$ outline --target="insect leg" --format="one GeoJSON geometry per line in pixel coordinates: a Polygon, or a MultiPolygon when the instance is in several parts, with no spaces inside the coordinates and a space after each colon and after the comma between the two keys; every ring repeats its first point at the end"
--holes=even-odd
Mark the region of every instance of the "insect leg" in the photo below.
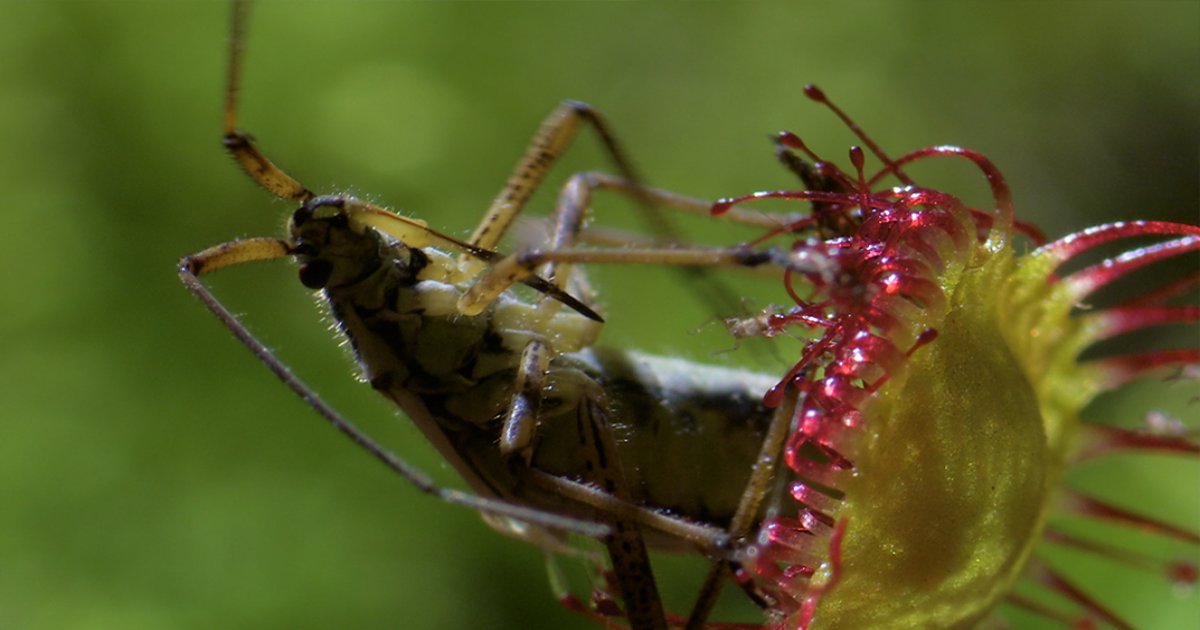
{"type": "Polygon", "coordinates": [[[467,315],[478,314],[513,284],[529,278],[538,266],[550,262],[568,263],[649,264],[707,267],[715,266],[752,267],[773,262],[780,256],[769,250],[754,250],[742,247],[728,248],[654,248],[608,249],[530,250],[511,255],[495,264],[485,273],[479,276],[458,301],[458,310],[467,315]]]}
{"type": "Polygon", "coordinates": [[[542,340],[530,341],[524,349],[519,363],[513,396],[503,422],[500,438],[500,451],[505,456],[519,454],[527,464],[531,461],[533,453],[533,445],[538,422],[537,416],[546,383],[545,379],[552,355],[552,350],[542,340]]]}
{"type": "MultiPolygon", "coordinates": [[[[731,544],[736,546],[744,542],[746,537],[752,534],[762,510],[762,506],[773,487],[780,457],[791,430],[799,392],[793,387],[774,413],[744,492],[726,533],[731,544]]],[[[702,630],[709,614],[729,573],[730,563],[719,557],[714,563],[702,586],[685,626],[685,630],[702,630]]]]}
{"type": "MultiPolygon", "coordinates": [[[[583,230],[594,192],[602,190],[633,198],[642,203],[676,212],[767,229],[778,229],[796,219],[782,215],[743,208],[734,208],[715,217],[711,213],[713,202],[687,196],[661,189],[642,186],[637,182],[600,172],[584,172],[573,175],[562,188],[556,205],[554,231],[546,249],[561,250],[572,248],[579,242],[605,246],[614,249],[638,245],[648,247],[679,246],[658,239],[594,227],[583,230]]],[[[539,274],[553,281],[556,285],[577,295],[587,295],[587,284],[581,273],[571,274],[570,270],[552,261],[539,274]],[[568,280],[582,284],[581,288],[568,288],[568,280]]]]}
{"type": "MultiPolygon", "coordinates": [[[[583,124],[589,125],[596,133],[619,174],[630,184],[629,194],[639,202],[650,229],[660,243],[678,243],[683,241],[671,221],[658,210],[649,195],[644,194],[643,178],[639,175],[609,125],[595,108],[582,102],[568,100],[562,102],[544,121],[504,186],[497,195],[469,241],[473,245],[493,250],[555,162],[570,146],[583,124]]],[[[718,309],[737,302],[733,292],[718,281],[704,276],[701,269],[685,267],[680,270],[711,305],[718,309]]],[[[467,263],[474,270],[479,270],[479,263],[467,263]]]]}
{"type": "Polygon", "coordinates": [[[276,259],[290,255],[292,248],[287,241],[271,238],[253,238],[218,245],[181,259],[178,272],[182,281],[240,342],[278,378],[336,429],[421,491],[451,503],[463,505],[486,513],[538,524],[551,529],[573,532],[600,539],[610,533],[609,526],[561,516],[485,498],[438,486],[426,475],[378,444],[321,399],[314,390],[297,377],[226,308],[199,279],[202,275],[225,267],[257,261],[276,259]]]}
{"type": "MultiPolygon", "coordinates": [[[[506,455],[519,451],[527,463],[531,461],[533,445],[538,427],[537,406],[534,401],[540,402],[544,378],[549,365],[551,351],[543,342],[535,340],[526,347],[523,354],[513,397],[504,421],[500,442],[501,452],[506,455]]],[[[561,190],[555,214],[555,230],[547,246],[553,251],[573,245],[590,207],[591,188],[585,175],[573,175],[561,190]]],[[[586,287],[582,269],[572,274],[569,265],[559,269],[553,262],[546,266],[543,277],[548,278],[559,291],[569,292],[569,280],[586,287]]],[[[555,310],[552,303],[544,298],[539,305],[539,312],[550,317],[555,310]]],[[[592,292],[586,289],[589,298],[592,292]]]]}
{"type": "MultiPolygon", "coordinates": [[[[599,172],[584,172],[572,175],[562,189],[556,205],[554,231],[544,249],[549,252],[570,249],[579,242],[598,243],[613,251],[626,249],[630,240],[636,240],[647,248],[684,249],[656,239],[647,239],[623,233],[615,237],[595,228],[583,229],[595,190],[603,190],[630,197],[653,206],[696,216],[710,217],[713,202],[678,194],[670,191],[643,186],[635,181],[599,172]]],[[[797,216],[735,207],[713,218],[717,220],[768,229],[779,229],[797,220],[797,216]]],[[[585,295],[588,291],[568,287],[569,282],[579,282],[586,286],[582,273],[574,273],[556,260],[550,260],[539,275],[550,280],[560,289],[574,295],[585,295]]],[[[667,264],[709,264],[702,262],[696,263],[679,262],[667,264]]],[[[498,256],[487,261],[493,263],[499,260],[498,256]]],[[[626,262],[641,262],[631,259],[626,262]]]]}
{"type": "MultiPolygon", "coordinates": [[[[652,570],[648,552],[638,524],[626,514],[611,511],[604,516],[612,530],[603,540],[608,551],[627,617],[633,630],[666,630],[666,619],[652,570]]],[[[612,428],[608,421],[607,399],[599,388],[592,388],[591,392],[581,398],[576,411],[577,429],[590,481],[598,484],[604,492],[626,501],[630,496],[616,448],[612,428]]]]}
{"type": "Polygon", "coordinates": [[[664,534],[671,538],[689,542],[698,552],[714,557],[720,556],[730,548],[725,530],[689,521],[679,517],[659,512],[630,502],[611,495],[590,485],[531,468],[523,472],[527,481],[568,499],[589,506],[600,512],[615,514],[636,522],[643,528],[664,534]]]}
{"type": "Polygon", "coordinates": [[[555,162],[568,148],[578,133],[581,124],[591,124],[622,176],[631,181],[640,181],[631,163],[604,120],[594,108],[585,103],[570,100],[560,103],[544,121],[504,186],[495,198],[468,242],[473,245],[487,249],[494,249],[555,162]]]}
{"type": "MultiPolygon", "coordinates": [[[[793,214],[760,211],[743,207],[733,207],[716,216],[712,215],[713,201],[696,198],[662,189],[642,185],[637,182],[606,173],[593,171],[575,174],[571,179],[579,182],[574,186],[579,190],[571,193],[576,200],[574,205],[588,207],[592,191],[601,190],[641,200],[660,208],[717,221],[728,221],[754,227],[773,228],[785,225],[793,220],[793,214]]],[[[587,241],[592,230],[580,231],[581,223],[577,222],[572,226],[582,240],[587,241]]],[[[564,241],[564,245],[574,242],[574,237],[564,241]]],[[[659,245],[667,244],[660,240],[652,240],[659,245]]],[[[560,195],[560,207],[564,200],[560,195]]],[[[567,194],[566,186],[563,194],[567,194]]]]}

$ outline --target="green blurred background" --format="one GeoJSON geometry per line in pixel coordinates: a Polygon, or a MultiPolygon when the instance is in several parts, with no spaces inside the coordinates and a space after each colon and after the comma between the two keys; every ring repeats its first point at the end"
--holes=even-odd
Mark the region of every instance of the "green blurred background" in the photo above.
{"type": "MultiPolygon", "coordinates": [[[[180,256],[238,236],[277,234],[290,208],[256,189],[219,148],[219,130],[228,7],[220,2],[4,2],[0,4],[0,186],[3,202],[0,384],[4,419],[0,443],[0,628],[593,628],[552,601],[538,552],[490,532],[473,513],[419,495],[333,433],[246,353],[178,283],[173,267],[180,256]]],[[[242,123],[272,156],[316,191],[351,190],[425,219],[455,235],[469,232],[541,119],[563,97],[588,101],[605,112],[652,183],[705,198],[796,185],[774,162],[766,134],[790,128],[838,160],[854,140],[833,117],[801,96],[804,83],[817,82],[893,153],[929,144],[956,143],[984,151],[1007,173],[1022,217],[1039,222],[1051,236],[1122,217],[1197,221],[1200,114],[1200,2],[678,4],[260,2],[250,22],[242,123]]],[[[455,483],[412,428],[352,377],[351,365],[286,262],[223,272],[213,286],[282,357],[341,409],[426,470],[455,483]]],[[[711,311],[668,275],[616,267],[596,272],[610,321],[605,343],[718,361],[761,360],[761,352],[729,352],[711,311]]],[[[1197,462],[1129,457],[1083,470],[1077,482],[1191,528],[1200,520],[1197,462]]],[[[1068,553],[1056,555],[1107,603],[1145,628],[1195,628],[1200,608],[1155,575],[1068,553]]],[[[1172,395],[1179,414],[1188,396],[1152,388],[1108,399],[1094,414],[1130,424],[1172,395]]],[[[987,190],[972,170],[950,163],[920,174],[982,202],[987,190]]],[[[588,137],[556,173],[609,167],[588,137]]],[[[1122,536],[1163,556],[1196,556],[1195,547],[1122,536]]],[[[684,602],[696,565],[682,566],[671,597],[684,602]]],[[[616,208],[601,223],[637,226],[631,213],[616,208]]],[[[544,213],[554,198],[548,191],[534,205],[544,213]]],[[[1036,627],[1036,620],[1018,615],[1016,627],[1036,627]]]]}

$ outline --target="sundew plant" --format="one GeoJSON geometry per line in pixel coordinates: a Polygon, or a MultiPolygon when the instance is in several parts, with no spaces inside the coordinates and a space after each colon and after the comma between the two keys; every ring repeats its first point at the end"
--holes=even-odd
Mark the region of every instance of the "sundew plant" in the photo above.
{"type": "Polygon", "coordinates": [[[1197,339],[1200,226],[1131,219],[1093,227],[1050,241],[1022,220],[1000,169],[979,152],[953,146],[933,146],[892,158],[811,85],[805,93],[841,116],[867,148],[852,147],[846,169],[812,152],[797,135],[783,131],[776,139],[777,154],[806,184],[803,190],[769,191],[723,200],[713,207],[715,216],[761,199],[788,199],[812,208],[747,246],[772,250],[785,270],[786,304],[762,320],[757,334],[801,336],[805,341],[794,365],[764,399],[770,407],[792,402],[797,409],[782,458],[794,479],[787,488],[796,511],[768,517],[740,554],[740,580],[762,591],[772,628],[956,628],[1005,623],[997,607],[1073,627],[1141,627],[1048,560],[1056,547],[1094,554],[1122,580],[1170,579],[1186,597],[1196,580],[1196,529],[1158,520],[1153,505],[1129,506],[1064,482],[1069,468],[1109,456],[1137,452],[1194,459],[1198,453],[1194,423],[1151,409],[1119,426],[1090,422],[1084,408],[1099,395],[1141,381],[1196,395],[1200,344],[1197,339]],[[991,207],[972,208],[951,192],[924,187],[908,175],[914,164],[953,160],[972,163],[990,189],[991,207]],[[1183,557],[1135,552],[1121,539],[1136,535],[1174,539],[1183,557]]]}

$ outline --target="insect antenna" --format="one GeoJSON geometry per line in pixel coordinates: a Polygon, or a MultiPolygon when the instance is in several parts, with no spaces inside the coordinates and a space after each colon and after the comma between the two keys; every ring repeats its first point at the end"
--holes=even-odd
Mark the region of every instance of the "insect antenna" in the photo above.
{"type": "Polygon", "coordinates": [[[278,198],[306,202],[316,195],[268,159],[255,145],[251,135],[237,128],[237,97],[239,92],[245,29],[249,8],[249,0],[233,0],[230,51],[228,60],[223,123],[223,145],[246,173],[262,187],[278,198]]]}

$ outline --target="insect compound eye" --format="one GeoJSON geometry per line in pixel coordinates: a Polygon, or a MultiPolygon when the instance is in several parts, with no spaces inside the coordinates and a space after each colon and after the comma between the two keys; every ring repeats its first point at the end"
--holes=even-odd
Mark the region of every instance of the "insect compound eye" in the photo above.
{"type": "Polygon", "coordinates": [[[300,227],[309,221],[312,216],[312,210],[307,205],[303,205],[294,212],[291,219],[291,223],[293,227],[300,227]]]}
{"type": "Polygon", "coordinates": [[[314,259],[300,266],[298,275],[301,283],[306,287],[310,289],[320,289],[326,286],[329,280],[333,270],[333,266],[331,262],[323,259],[314,259]]]}

